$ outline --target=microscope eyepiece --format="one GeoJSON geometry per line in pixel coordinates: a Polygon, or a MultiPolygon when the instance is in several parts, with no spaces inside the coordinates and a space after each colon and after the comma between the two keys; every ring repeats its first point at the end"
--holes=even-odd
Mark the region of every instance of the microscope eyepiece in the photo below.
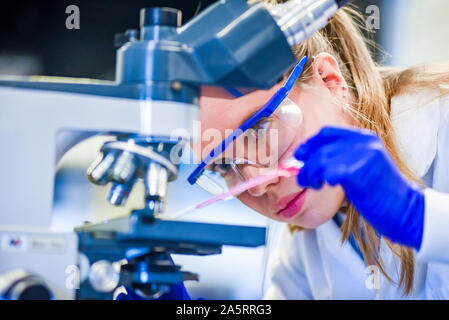
{"type": "Polygon", "coordinates": [[[284,34],[291,47],[297,45],[325,26],[330,18],[334,15],[337,10],[353,0],[291,0],[269,8],[269,11],[284,34]]]}

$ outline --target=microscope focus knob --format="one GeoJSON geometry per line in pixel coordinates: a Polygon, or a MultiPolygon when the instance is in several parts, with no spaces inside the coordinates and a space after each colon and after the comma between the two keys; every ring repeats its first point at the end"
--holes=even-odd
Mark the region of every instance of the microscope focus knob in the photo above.
{"type": "Polygon", "coordinates": [[[11,300],[48,300],[52,299],[52,294],[49,288],[41,278],[22,269],[15,269],[4,274],[0,275],[0,299],[11,300]]]}
{"type": "Polygon", "coordinates": [[[154,7],[150,8],[145,8],[141,10],[141,16],[140,21],[141,27],[154,26],[165,26],[180,27],[182,20],[182,15],[181,11],[173,8],[163,7],[154,7]]]}

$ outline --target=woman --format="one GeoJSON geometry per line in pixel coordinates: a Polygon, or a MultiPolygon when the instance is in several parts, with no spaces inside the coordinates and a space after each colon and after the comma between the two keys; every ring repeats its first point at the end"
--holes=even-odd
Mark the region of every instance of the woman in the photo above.
{"type": "MultiPolygon", "coordinates": [[[[399,71],[378,69],[374,64],[366,43],[354,21],[355,11],[345,8],[336,14],[325,28],[294,49],[298,59],[306,55],[314,58],[309,60],[302,75],[289,95],[289,100],[301,111],[301,123],[292,139],[284,139],[292,134],[284,128],[295,128],[294,124],[279,126],[280,148],[276,154],[280,162],[296,157],[306,163],[298,177],[273,179],[238,196],[239,200],[256,211],[270,218],[288,223],[290,228],[284,232],[273,266],[272,285],[267,294],[267,298],[308,299],[388,299],[409,298],[426,299],[449,298],[449,266],[433,262],[415,261],[414,253],[431,236],[413,224],[417,220],[412,214],[424,208],[424,191],[420,185],[424,183],[442,191],[449,190],[449,177],[442,179],[442,163],[449,158],[445,152],[441,133],[447,133],[449,101],[445,96],[448,92],[449,72],[434,71],[429,68],[419,68],[399,71]],[[414,226],[404,234],[387,228],[390,208],[396,217],[404,212],[404,218],[414,226]],[[354,170],[360,183],[355,185],[345,181],[338,173],[354,170]],[[358,209],[365,214],[378,210],[382,211],[381,218],[369,217],[370,224],[359,214],[358,209]],[[381,182],[382,172],[373,173],[369,167],[379,169],[378,163],[383,163],[385,182],[381,182]],[[400,246],[379,235],[373,226],[394,241],[401,241],[409,246],[400,246]],[[377,205],[356,200],[368,198],[367,193],[372,193],[377,205]],[[402,194],[411,201],[400,203],[391,194],[402,194]],[[420,234],[424,234],[423,243],[420,234]]],[[[267,91],[256,91],[238,98],[219,88],[204,88],[200,104],[203,133],[211,129],[219,130],[223,135],[236,128],[259,109],[276,91],[281,84],[267,91]]],[[[263,174],[269,167],[248,159],[248,143],[243,142],[243,153],[229,163],[225,152],[206,168],[216,171],[232,182],[227,176],[230,172],[246,179],[263,174]]],[[[209,153],[217,144],[202,140],[201,155],[209,153]]],[[[282,110],[267,123],[278,124],[284,114],[282,110]]],[[[258,123],[255,132],[268,125],[258,123]]],[[[239,147],[236,141],[233,151],[238,153],[239,147]]]]}

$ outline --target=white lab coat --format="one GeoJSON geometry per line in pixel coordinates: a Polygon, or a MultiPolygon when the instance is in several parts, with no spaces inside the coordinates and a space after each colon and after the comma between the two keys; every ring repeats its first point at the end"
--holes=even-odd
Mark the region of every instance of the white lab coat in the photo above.
{"type": "MultiPolygon", "coordinates": [[[[314,230],[290,233],[285,225],[275,253],[271,261],[271,282],[265,295],[265,299],[449,299],[449,263],[441,263],[436,261],[449,261],[449,194],[441,194],[437,191],[449,193],[449,97],[438,98],[434,92],[426,92],[410,95],[403,95],[392,100],[392,119],[396,139],[401,155],[408,166],[432,188],[425,191],[425,221],[422,247],[416,257],[414,291],[406,297],[397,287],[400,275],[400,260],[392,254],[385,241],[381,239],[381,253],[387,273],[393,279],[394,283],[389,282],[376,268],[366,266],[360,256],[349,242],[341,243],[341,231],[333,219],[314,230]]],[[[345,218],[339,214],[340,220],[345,218]]]]}

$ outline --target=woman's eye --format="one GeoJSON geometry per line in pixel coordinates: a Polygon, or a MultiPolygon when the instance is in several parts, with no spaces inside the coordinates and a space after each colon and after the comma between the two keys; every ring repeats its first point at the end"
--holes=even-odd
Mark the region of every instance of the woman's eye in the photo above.
{"type": "Polygon", "coordinates": [[[223,176],[224,176],[228,173],[231,168],[231,166],[230,164],[222,163],[213,163],[212,166],[211,170],[220,174],[223,176]]]}
{"type": "Polygon", "coordinates": [[[263,137],[271,127],[272,119],[270,118],[264,118],[257,122],[253,127],[248,130],[248,132],[253,138],[257,139],[263,137]]]}

